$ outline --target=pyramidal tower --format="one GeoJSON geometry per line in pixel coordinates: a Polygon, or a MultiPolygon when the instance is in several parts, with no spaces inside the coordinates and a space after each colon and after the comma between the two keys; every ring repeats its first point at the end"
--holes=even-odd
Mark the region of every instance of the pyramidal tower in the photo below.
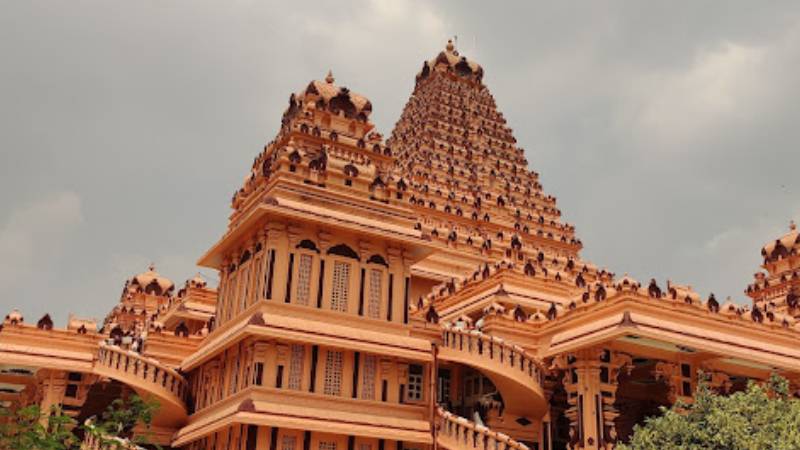
{"type": "MultiPolygon", "coordinates": [[[[510,259],[524,260],[526,254],[554,257],[568,261],[577,259],[582,243],[575,236],[574,227],[561,221],[555,198],[543,192],[538,173],[528,170],[528,163],[489,90],[483,83],[483,67],[459,54],[450,40],[445,48],[434,59],[425,62],[417,75],[414,90],[386,145],[396,150],[397,173],[407,176],[410,195],[409,202],[419,220],[416,226],[434,239],[441,240],[461,255],[461,263],[474,270],[476,261],[510,259]]],[[[436,257],[426,266],[432,273],[453,273],[453,256],[441,253],[441,267],[435,267],[436,257]]]]}

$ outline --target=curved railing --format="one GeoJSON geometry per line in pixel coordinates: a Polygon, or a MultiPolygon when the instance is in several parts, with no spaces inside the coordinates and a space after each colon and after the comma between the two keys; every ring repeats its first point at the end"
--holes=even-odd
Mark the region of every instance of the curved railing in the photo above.
{"type": "Polygon", "coordinates": [[[127,440],[118,438],[114,439],[108,439],[109,441],[113,441],[113,443],[106,443],[101,439],[91,433],[86,433],[80,447],[80,450],[144,450],[144,448],[136,445],[127,440]]]}
{"type": "Polygon", "coordinates": [[[439,445],[451,450],[529,450],[527,446],[502,433],[493,431],[484,426],[475,423],[446,411],[439,407],[437,411],[436,426],[436,438],[439,445]]]}
{"type": "Polygon", "coordinates": [[[529,377],[536,385],[541,383],[545,368],[539,360],[527,354],[524,349],[517,345],[509,344],[505,340],[473,330],[465,330],[449,326],[443,328],[443,347],[467,353],[471,355],[522,373],[529,377]]]}
{"type": "Polygon", "coordinates": [[[94,365],[94,373],[126,383],[134,389],[155,396],[159,401],[160,406],[159,411],[164,411],[163,418],[172,417],[168,420],[180,421],[187,415],[187,409],[184,401],[187,393],[187,384],[183,376],[173,369],[153,359],[144,357],[140,354],[111,345],[101,344],[98,350],[97,358],[94,365]]]}
{"type": "Polygon", "coordinates": [[[445,325],[442,332],[442,345],[439,349],[439,359],[467,365],[476,368],[492,379],[502,396],[507,410],[526,416],[537,416],[544,413],[546,400],[542,385],[546,369],[538,359],[528,354],[522,347],[509,343],[503,339],[482,333],[476,330],[467,330],[445,325]]]}

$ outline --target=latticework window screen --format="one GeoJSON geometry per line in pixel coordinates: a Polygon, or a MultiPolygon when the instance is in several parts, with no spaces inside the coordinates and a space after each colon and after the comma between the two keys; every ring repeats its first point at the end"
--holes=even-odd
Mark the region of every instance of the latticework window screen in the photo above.
{"type": "Polygon", "coordinates": [[[298,270],[296,300],[297,304],[304,305],[308,305],[310,292],[311,279],[312,263],[313,259],[311,255],[301,254],[298,263],[298,270]]]}
{"type": "Polygon", "coordinates": [[[323,393],[327,395],[341,395],[343,359],[343,352],[327,350],[323,393]]]}
{"type": "Polygon", "coordinates": [[[373,269],[370,270],[369,287],[368,312],[368,317],[377,319],[380,318],[380,311],[382,292],[382,282],[383,274],[381,270],[373,269]]]}
{"type": "Polygon", "coordinates": [[[375,383],[377,367],[377,358],[373,355],[364,355],[362,378],[361,399],[375,400],[375,383]]]}
{"type": "Polygon", "coordinates": [[[295,436],[283,436],[281,448],[281,450],[295,450],[296,448],[296,444],[297,440],[295,436]]]}
{"type": "Polygon", "coordinates": [[[289,378],[288,385],[289,389],[300,390],[303,376],[303,366],[305,355],[305,346],[301,344],[291,344],[291,356],[289,370],[289,378]]]}
{"type": "Polygon", "coordinates": [[[331,304],[331,309],[339,311],[347,311],[348,306],[350,271],[350,264],[344,262],[336,261],[334,264],[332,281],[331,304]]]}

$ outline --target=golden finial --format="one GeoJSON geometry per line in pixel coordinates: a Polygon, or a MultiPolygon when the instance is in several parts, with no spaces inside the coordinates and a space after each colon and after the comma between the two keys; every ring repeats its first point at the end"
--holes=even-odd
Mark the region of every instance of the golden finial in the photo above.
{"type": "Polygon", "coordinates": [[[335,80],[332,74],[332,72],[333,71],[329,70],[325,80],[328,84],[333,84],[335,80]]]}
{"type": "Polygon", "coordinates": [[[151,262],[148,267],[148,270],[152,272],[155,271],[155,266],[154,262],[151,262]]]}
{"type": "Polygon", "coordinates": [[[448,39],[446,47],[446,50],[449,52],[453,52],[455,48],[452,39],[448,39]]]}
{"type": "Polygon", "coordinates": [[[794,220],[790,220],[789,230],[794,231],[796,230],[796,224],[794,220]]]}

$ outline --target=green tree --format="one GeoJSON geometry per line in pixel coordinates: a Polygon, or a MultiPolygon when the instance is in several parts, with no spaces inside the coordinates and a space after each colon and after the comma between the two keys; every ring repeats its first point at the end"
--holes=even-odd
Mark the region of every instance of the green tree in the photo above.
{"type": "Polygon", "coordinates": [[[790,398],[788,381],[774,374],[766,383],[761,384],[750,381],[746,390],[729,395],[718,395],[704,382],[700,382],[693,403],[678,402],[671,408],[662,408],[662,415],[647,419],[643,425],[637,425],[629,443],[617,446],[620,450],[800,450],[800,401],[790,398]]]}
{"type": "Polygon", "coordinates": [[[136,395],[131,395],[126,398],[114,400],[98,418],[93,418],[82,424],[77,424],[75,420],[68,416],[58,407],[54,407],[46,416],[37,404],[12,411],[6,408],[0,408],[0,448],[11,450],[70,450],[79,449],[81,444],[77,432],[93,436],[96,442],[100,442],[102,448],[115,449],[130,449],[130,444],[143,445],[149,444],[146,434],[133,437],[133,428],[140,425],[149,430],[153,415],[158,407],[157,402],[147,401],[136,395]]]}

